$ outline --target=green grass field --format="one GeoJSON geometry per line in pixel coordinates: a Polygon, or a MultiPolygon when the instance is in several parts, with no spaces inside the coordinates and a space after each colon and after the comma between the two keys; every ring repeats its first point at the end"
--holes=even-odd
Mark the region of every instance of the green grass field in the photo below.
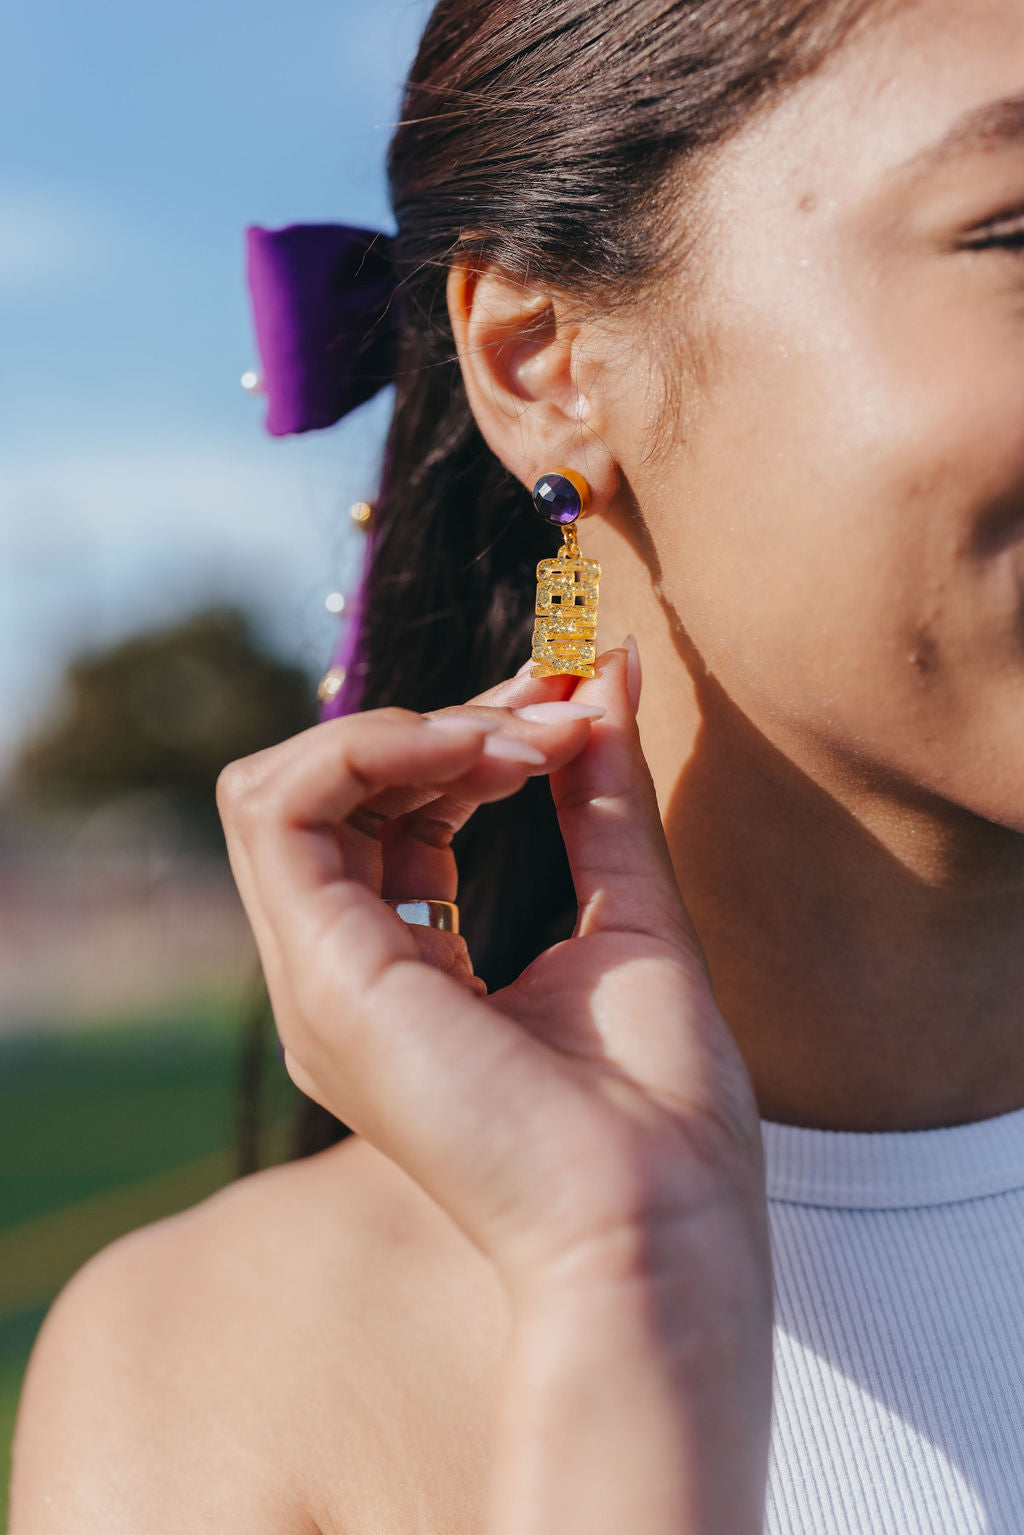
{"type": "MultiPolygon", "coordinates": [[[[5,1517],[10,1443],[21,1379],[36,1333],[55,1294],[86,1259],[122,1233],[197,1202],[237,1176],[238,1086],[243,998],[204,998],[168,1009],[155,1016],[98,1020],[69,1029],[0,1037],[0,1440],[4,1448],[0,1477],[0,1510],[5,1517]]],[[[283,1124],[296,1093],[278,1058],[273,1028],[267,1024],[264,1061],[263,1120],[271,1127],[260,1155],[264,1164],[284,1155],[283,1124]]]]}

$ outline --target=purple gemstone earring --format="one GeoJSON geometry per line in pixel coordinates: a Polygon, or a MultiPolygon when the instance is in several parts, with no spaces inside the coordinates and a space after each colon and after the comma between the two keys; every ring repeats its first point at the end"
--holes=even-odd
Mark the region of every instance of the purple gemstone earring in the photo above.
{"type": "Polygon", "coordinates": [[[533,502],[540,516],[563,530],[563,541],[556,558],[543,560],[538,564],[532,656],[534,678],[565,674],[587,678],[595,675],[597,611],[600,563],[581,557],[575,523],[588,512],[591,497],[588,482],[572,469],[562,467],[540,477],[533,488],[533,502]]]}

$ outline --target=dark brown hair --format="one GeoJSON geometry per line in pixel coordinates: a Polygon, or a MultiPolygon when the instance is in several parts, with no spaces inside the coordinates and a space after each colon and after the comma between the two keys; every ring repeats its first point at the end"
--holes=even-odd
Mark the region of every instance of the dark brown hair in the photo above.
{"type": "MultiPolygon", "coordinates": [[[[705,156],[785,88],[815,69],[874,5],[871,0],[438,0],[411,71],[388,162],[399,271],[402,331],[397,386],[379,496],[361,658],[364,708],[395,704],[423,710],[465,700],[514,671],[529,654],[536,561],[553,551],[552,530],[537,520],[526,494],[487,449],[468,408],[444,300],[447,271],[456,255],[487,262],[599,309],[655,296],[658,282],[697,236],[694,194],[705,156]]],[[[506,983],[546,944],[572,930],[574,893],[545,780],[533,780],[511,801],[481,809],[459,837],[460,905],[476,968],[492,988],[506,983]]],[[[345,1128],[316,1104],[303,1103],[292,1150],[299,1156],[340,1139],[345,1128]]]]}

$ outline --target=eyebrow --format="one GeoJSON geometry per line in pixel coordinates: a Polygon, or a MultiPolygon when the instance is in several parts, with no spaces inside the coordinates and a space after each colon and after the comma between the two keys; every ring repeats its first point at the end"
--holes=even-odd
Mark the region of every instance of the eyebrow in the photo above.
{"type": "Polygon", "coordinates": [[[983,153],[1002,147],[1024,144],[1024,93],[988,102],[971,110],[955,122],[946,134],[937,142],[914,155],[901,166],[902,170],[919,173],[932,169],[953,159],[973,153],[983,153]]]}

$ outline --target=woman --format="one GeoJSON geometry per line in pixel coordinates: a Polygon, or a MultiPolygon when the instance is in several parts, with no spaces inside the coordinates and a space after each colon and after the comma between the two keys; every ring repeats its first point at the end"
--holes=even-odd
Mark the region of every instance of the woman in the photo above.
{"type": "Polygon", "coordinates": [[[1024,6],[1018,1],[695,0],[472,4],[442,0],[422,44],[390,158],[403,318],[399,378],[363,626],[364,712],[324,723],[225,772],[218,794],[236,877],[254,929],[290,1071],[332,1136],[340,1120],[357,1133],[120,1240],[80,1271],[51,1310],[32,1359],[16,1438],[13,1531],[484,1531],[492,1535],[1013,1530],[1023,1498],[1024,1051],[1020,1048],[1024,874],[1024,6]],[[528,676],[533,563],[553,542],[529,514],[527,488],[557,465],[586,477],[594,503],[580,542],[602,565],[601,654],[593,680],[528,676]],[[460,902],[470,941],[401,922],[386,899],[454,900],[453,832],[462,825],[460,902]],[[564,926],[566,853],[579,904],[564,926]]]}

